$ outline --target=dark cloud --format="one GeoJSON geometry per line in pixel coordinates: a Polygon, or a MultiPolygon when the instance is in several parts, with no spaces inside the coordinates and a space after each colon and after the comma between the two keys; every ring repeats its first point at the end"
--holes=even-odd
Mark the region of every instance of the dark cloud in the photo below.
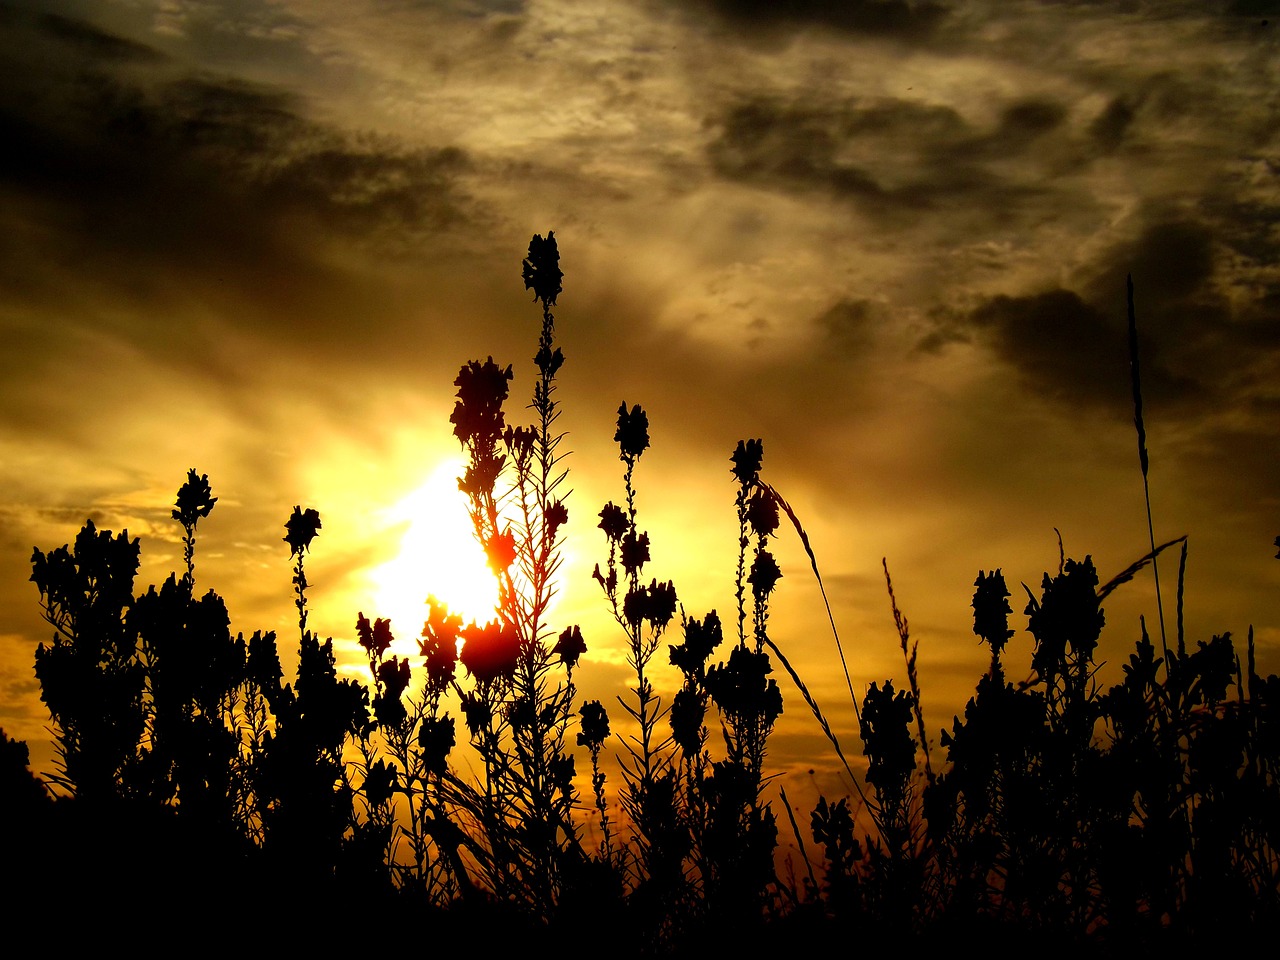
{"type": "Polygon", "coordinates": [[[950,305],[934,305],[927,313],[925,330],[914,342],[911,353],[919,357],[926,358],[940,355],[952,346],[972,344],[973,340],[972,332],[963,318],[950,305]]]}
{"type": "Polygon", "coordinates": [[[1009,103],[994,129],[977,131],[954,109],[905,100],[829,103],[757,97],[735,104],[714,124],[718,131],[708,147],[712,166],[723,176],[791,192],[822,191],[854,203],[866,214],[893,217],[912,216],[945,210],[998,218],[1017,217],[1021,204],[1053,188],[1037,176],[995,172],[994,165],[1027,155],[1038,142],[1064,125],[1068,110],[1059,103],[1042,99],[1026,99],[1009,103]]]}
{"type": "Polygon", "coordinates": [[[855,354],[871,346],[874,326],[874,306],[870,301],[841,299],[817,318],[817,325],[830,345],[842,353],[855,354]]]}
{"type": "Polygon", "coordinates": [[[999,357],[1015,369],[1031,395],[1050,400],[1061,399],[1076,404],[1102,405],[1122,410],[1129,390],[1128,356],[1123,326],[1070,291],[1059,289],[1028,296],[999,296],[989,299],[970,313],[966,321],[977,328],[999,357]]]}
{"type": "Polygon", "coordinates": [[[1106,152],[1111,152],[1118,148],[1124,140],[1136,116],[1134,109],[1124,97],[1114,97],[1107,106],[1092,122],[1089,127],[1089,133],[1101,148],[1106,152]]]}
{"type": "Polygon", "coordinates": [[[907,2],[903,0],[705,0],[705,5],[725,22],[740,29],[753,31],[792,30],[810,26],[828,28],[849,33],[904,38],[928,37],[940,24],[950,11],[947,5],[930,2],[907,2]]]}
{"type": "Polygon", "coordinates": [[[718,137],[710,146],[712,163],[720,173],[739,179],[769,182],[786,187],[840,187],[844,190],[873,195],[880,192],[880,188],[865,171],[836,163],[836,139],[830,116],[818,111],[790,108],[760,100],[737,105],[724,117],[718,137]]]}
{"type": "Polygon", "coordinates": [[[943,129],[963,129],[963,123],[955,112],[945,108],[927,108],[901,103],[870,106],[809,104],[757,98],[739,104],[728,110],[718,124],[719,132],[708,148],[714,168],[724,176],[788,190],[823,190],[873,206],[921,203],[925,196],[917,189],[894,189],[883,185],[865,164],[843,158],[843,147],[856,138],[893,136],[904,130],[932,131],[937,138],[943,129]]]}
{"type": "Polygon", "coordinates": [[[1132,399],[1127,338],[1127,280],[1132,277],[1144,400],[1160,405],[1163,416],[1191,421],[1212,416],[1253,414],[1255,422],[1265,419],[1257,412],[1274,400],[1275,357],[1280,346],[1280,329],[1253,303],[1234,309],[1220,289],[1227,268],[1220,261],[1214,232],[1205,223],[1185,218],[1156,220],[1136,237],[1107,248],[1078,290],[1060,288],[1023,296],[997,296],[986,300],[957,322],[942,320],[926,337],[920,348],[936,352],[952,342],[974,338],[987,345],[1013,369],[1033,394],[1130,416],[1132,399]]]}
{"type": "MultiPolygon", "coordinates": [[[[1236,196],[1219,196],[1205,199],[1201,208],[1216,221],[1216,240],[1246,265],[1264,269],[1280,261],[1280,236],[1275,229],[1275,224],[1280,222],[1280,203],[1236,196]]],[[[1270,163],[1272,177],[1280,173],[1280,163],[1270,163]]],[[[1275,296],[1280,290],[1272,285],[1270,295],[1275,296]]]]}
{"type": "MultiPolygon", "coordinates": [[[[527,7],[527,0],[482,0],[482,2],[473,2],[473,0],[465,0],[455,5],[459,12],[473,16],[486,16],[494,14],[517,16],[523,14],[527,7]]],[[[421,6],[428,7],[438,6],[437,0],[428,0],[421,6]]]]}
{"type": "MultiPolygon", "coordinates": [[[[959,135],[920,139],[916,146],[921,156],[929,162],[931,171],[936,175],[944,175],[957,164],[985,170],[988,164],[1020,159],[1039,160],[1042,142],[1064,127],[1069,115],[1068,109],[1059,102],[1042,98],[1026,98],[1011,102],[1005,106],[995,127],[987,131],[970,129],[959,135]]],[[[1047,153],[1054,158],[1057,166],[1075,166],[1085,158],[1077,150],[1055,151],[1051,149],[1047,153]]],[[[1034,179],[1036,174],[1028,173],[1026,179],[1034,179]]],[[[1002,190],[1018,184],[1008,183],[1002,190]]],[[[1005,173],[1006,183],[1010,175],[1005,173]]]]}
{"type": "Polygon", "coordinates": [[[1103,256],[1103,268],[1097,280],[1093,281],[1089,293],[1095,301],[1114,298],[1124,290],[1124,277],[1131,274],[1148,308],[1187,307],[1187,300],[1205,297],[1215,272],[1214,235],[1205,223],[1183,219],[1162,219],[1153,223],[1134,240],[1115,246],[1103,256]]]}
{"type": "Polygon", "coordinates": [[[1059,103],[1041,99],[1027,99],[1012,103],[1003,111],[999,128],[993,135],[994,141],[1002,145],[1011,143],[1015,146],[1037,138],[1059,127],[1067,116],[1067,109],[1059,103]]]}
{"type": "Polygon", "coordinates": [[[1126,269],[1133,277],[1136,313],[1140,334],[1162,366],[1173,374],[1175,385],[1195,384],[1197,388],[1163,398],[1176,410],[1186,410],[1185,400],[1199,400],[1207,414],[1250,416],[1256,424],[1270,421],[1261,411],[1276,400],[1276,381],[1280,373],[1280,329],[1275,314],[1276,290],[1270,290],[1271,310],[1266,289],[1255,289],[1256,297],[1233,297],[1229,291],[1239,260],[1223,242],[1223,227],[1199,220],[1181,218],[1157,221],[1130,244],[1119,245],[1108,254],[1108,266],[1090,287],[1094,298],[1122,289],[1126,269]]]}
{"type": "Polygon", "coordinates": [[[29,212],[39,203],[40,230],[57,242],[127,253],[156,253],[197,266],[220,261],[264,261],[269,253],[283,253],[313,240],[301,222],[356,242],[404,243],[468,219],[470,203],[458,185],[468,160],[458,148],[410,149],[383,138],[351,136],[307,119],[301,102],[288,92],[210,74],[175,75],[172,69],[113,69],[126,50],[135,62],[147,48],[114,39],[78,22],[45,17],[37,29],[20,22],[0,38],[0,46],[14,54],[0,72],[0,135],[7,146],[0,156],[0,190],[26,197],[29,212]],[[58,39],[51,49],[42,38],[51,33],[58,39]]]}
{"type": "Polygon", "coordinates": [[[195,304],[198,313],[255,335],[296,341],[302,323],[314,348],[350,340],[353,308],[370,324],[360,338],[370,351],[395,332],[377,320],[379,290],[352,270],[359,256],[386,264],[433,250],[437,260],[464,246],[455,237],[475,230],[478,210],[462,186],[471,161],[456,147],[410,148],[386,138],[345,133],[308,118],[303,101],[286,91],[210,73],[185,73],[171,63],[101,55],[110,45],[88,27],[58,21],[52,41],[47,21],[16,20],[0,25],[0,276],[0,294],[8,308],[5,333],[45,347],[34,356],[51,356],[58,349],[84,350],[95,337],[122,340],[179,363],[197,363],[218,376],[212,331],[172,321],[195,304]],[[15,318],[24,304],[45,309],[55,303],[66,321],[33,329],[15,318]]]}
{"type": "Polygon", "coordinates": [[[44,14],[38,19],[39,28],[50,36],[73,46],[86,55],[97,60],[144,63],[157,63],[166,59],[165,55],[151,47],[101,30],[83,21],[52,14],[44,14]]]}
{"type": "Polygon", "coordinates": [[[465,201],[454,183],[467,164],[458,149],[409,150],[372,138],[358,142],[306,121],[289,95],[230,80],[192,76],[145,89],[100,73],[79,76],[67,86],[58,114],[27,115],[11,97],[0,113],[0,127],[9,146],[0,158],[0,186],[41,196],[70,216],[83,217],[87,233],[115,246],[187,249],[200,259],[221,234],[237,249],[258,246],[290,216],[313,217],[332,229],[357,237],[371,237],[380,231],[416,234],[465,219],[465,201]]]}
{"type": "Polygon", "coordinates": [[[1266,17],[1275,16],[1280,16],[1280,0],[1233,0],[1227,11],[1232,15],[1253,17],[1262,16],[1266,17]]]}

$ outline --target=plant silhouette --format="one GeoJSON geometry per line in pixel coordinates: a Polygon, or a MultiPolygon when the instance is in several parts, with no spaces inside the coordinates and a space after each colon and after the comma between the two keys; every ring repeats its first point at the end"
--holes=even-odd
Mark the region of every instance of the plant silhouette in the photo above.
{"type": "MultiPolygon", "coordinates": [[[[1280,678],[1258,676],[1251,628],[1242,660],[1229,633],[1187,644],[1179,615],[1175,647],[1156,649],[1143,623],[1119,683],[1101,689],[1095,660],[1109,596],[1173,546],[1182,548],[1177,607],[1181,612],[1187,537],[1157,545],[1104,584],[1090,557],[1066,558],[1025,596],[1026,642],[1019,640],[1003,570],[978,571],[972,602],[972,632],[990,648],[990,663],[963,711],[938,735],[946,764],[934,772],[909,626],[883,568],[907,682],[877,679],[852,698],[863,760],[851,763],[836,732],[773,634],[772,603],[783,577],[775,553],[785,517],[823,584],[809,538],[793,507],[762,478],[763,440],[739,440],[728,460],[739,547],[727,612],[685,613],[673,582],[655,576],[638,483],[652,425],[642,405],[620,403],[615,427],[623,494],[597,511],[603,557],[591,574],[621,636],[632,678],[613,718],[602,701],[581,701],[574,677],[591,663],[581,627],[550,622],[569,510],[556,384],[564,363],[552,314],[564,282],[554,233],[531,238],[521,277],[542,312],[528,425],[507,423],[513,368],[488,358],[461,365],[451,423],[467,462],[458,484],[500,590],[492,620],[466,623],[431,596],[414,658],[392,654],[393,624],[359,611],[353,627],[368,664],[367,680],[338,679],[333,641],[310,630],[306,556],[323,546],[319,511],[297,505],[285,525],[298,627],[297,674],[286,683],[274,632],[235,633],[223,598],[196,588],[197,527],[217,503],[207,476],[190,469],[171,514],[182,530],[185,570],[136,593],[141,541],[86,523],[71,545],[32,553],[32,577],[52,638],[35,649],[34,668],[54,736],[56,771],[34,776],[26,744],[0,735],[6,873],[17,882],[16,916],[53,925],[62,939],[133,922],[140,943],[221,942],[238,949],[306,943],[405,948],[437,935],[489,949],[567,946],[575,936],[618,956],[680,956],[718,949],[817,948],[833,937],[872,946],[945,945],[974,934],[990,950],[1034,943],[1040,952],[1138,953],[1216,944],[1225,932],[1274,931],[1280,923],[1280,678]],[[801,881],[777,870],[778,835],[767,746],[785,704],[774,667],[787,674],[854,784],[857,796],[819,798],[803,831],[780,795],[804,862],[801,881]],[[655,689],[657,656],[679,671],[677,690],[655,689]],[[601,761],[611,749],[620,756],[620,783],[611,786],[601,761]],[[255,930],[266,913],[278,913],[276,940],[255,930]],[[480,760],[473,768],[456,760],[460,742],[480,760]],[[1025,679],[1011,681],[1019,651],[1027,653],[1025,679]]],[[[1136,361],[1133,380],[1144,484],[1148,466],[1136,361]]]]}

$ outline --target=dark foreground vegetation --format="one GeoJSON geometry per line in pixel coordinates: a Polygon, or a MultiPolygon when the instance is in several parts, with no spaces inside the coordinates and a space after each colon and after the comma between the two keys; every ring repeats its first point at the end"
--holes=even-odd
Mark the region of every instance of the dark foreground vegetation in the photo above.
{"type": "MultiPolygon", "coordinates": [[[[501,592],[492,622],[466,624],[432,599],[414,658],[391,653],[392,624],[360,613],[354,623],[370,669],[365,683],[338,678],[332,642],[308,629],[306,557],[322,526],[317,511],[296,507],[285,526],[298,620],[296,675],[286,681],[274,632],[232,633],[224,600],[195,584],[196,527],[216,504],[207,478],[191,470],[172,510],[185,544],[185,569],[138,593],[139,541],[86,523],[72,545],[32,554],[33,582],[53,637],[35,651],[35,670],[56,738],[58,771],[34,777],[25,743],[0,739],[0,808],[9,935],[28,932],[56,950],[70,942],[193,945],[251,953],[296,946],[388,951],[554,949],[608,956],[659,956],[748,947],[755,953],[917,946],[1145,955],[1235,943],[1280,926],[1280,679],[1256,674],[1252,630],[1242,652],[1228,633],[1193,642],[1140,631],[1119,684],[1100,690],[1094,661],[1108,595],[1186,539],[1152,548],[1118,577],[1102,584],[1090,559],[1065,558],[1026,599],[1026,638],[1015,639],[1009,590],[999,569],[976,575],[972,628],[992,654],[962,715],[940,734],[941,770],[930,759],[908,622],[892,603],[908,684],[871,683],[853,700],[863,761],[852,760],[769,632],[770,603],[781,576],[770,539],[794,531],[822,582],[805,532],[791,506],[762,477],[762,442],[738,441],[727,470],[740,533],[734,597],[727,609],[686,613],[672,584],[653,575],[634,484],[650,435],[642,407],[618,408],[619,498],[597,511],[601,554],[593,576],[625,642],[635,683],[615,705],[580,699],[574,683],[588,649],[579,627],[547,622],[568,512],[555,387],[563,361],[551,314],[562,284],[554,235],[533,237],[523,269],[542,314],[529,426],[509,426],[504,409],[513,372],[489,358],[460,368],[452,425],[469,461],[460,483],[501,592]],[[854,796],[822,798],[804,822],[768,797],[767,742],[784,705],[774,668],[785,670],[855,786],[854,796]],[[805,860],[785,877],[774,862],[781,830],[795,836],[805,860]],[[650,679],[659,656],[681,672],[680,689],[658,693],[650,679]],[[600,761],[621,756],[621,782],[607,783],[600,761]],[[456,763],[460,742],[476,760],[456,763]]],[[[1144,479],[1146,460],[1136,364],[1134,386],[1144,479]]]]}

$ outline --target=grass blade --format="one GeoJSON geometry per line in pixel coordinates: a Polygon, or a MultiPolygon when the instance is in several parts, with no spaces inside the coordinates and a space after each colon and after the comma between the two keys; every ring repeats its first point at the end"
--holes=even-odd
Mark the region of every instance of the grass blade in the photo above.
{"type": "Polygon", "coordinates": [[[847,664],[830,604],[807,533],[790,505],[771,485],[761,483],[761,485],[778,506],[786,513],[798,535],[809,559],[823,599],[841,662],[856,718],[860,722],[860,709],[852,684],[847,664]]]}

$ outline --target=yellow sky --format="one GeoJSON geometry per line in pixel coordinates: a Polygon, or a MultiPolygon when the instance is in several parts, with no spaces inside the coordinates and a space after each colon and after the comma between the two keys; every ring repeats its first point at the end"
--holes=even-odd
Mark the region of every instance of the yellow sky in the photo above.
{"type": "MultiPolygon", "coordinates": [[[[880,562],[886,558],[919,655],[926,718],[933,738],[961,709],[987,659],[972,632],[969,603],[978,570],[1004,570],[1020,632],[1025,592],[1066,556],[1092,555],[1104,579],[1139,557],[1149,544],[1126,358],[1124,276],[1136,280],[1156,540],[1189,536],[1185,610],[1188,642],[1254,629],[1262,672],[1280,670],[1280,507],[1276,479],[1280,366],[1276,28],[1247,3],[1052,4],[1033,2],[791,4],[529,0],[388,5],[358,2],[27,2],[0,4],[0,323],[4,341],[0,420],[0,728],[30,742],[37,770],[51,762],[31,653],[46,633],[29,576],[31,550],[69,543],[85,519],[143,537],[142,591],[182,564],[180,533],[168,512],[189,467],[208,474],[219,504],[199,529],[197,580],[226,598],[236,631],[297,630],[283,526],[294,504],[319,509],[325,525],[309,559],[313,627],[334,640],[353,670],[356,613],[403,620],[427,594],[434,556],[418,553],[418,596],[388,597],[381,574],[450,498],[440,488],[460,453],[448,424],[458,366],[490,355],[515,367],[511,420],[531,394],[539,316],[519,278],[530,235],[555,230],[566,280],[556,314],[571,499],[560,619],[581,623],[589,650],[577,679],[585,696],[614,703],[626,684],[620,642],[589,573],[606,548],[595,515],[624,492],[612,432],[619,402],[645,406],[654,439],[637,472],[641,521],[653,538],[652,577],[673,580],[690,615],[732,609],[735,525],[729,455],[740,438],[764,440],[764,477],[792,503],[812,540],[856,689],[904,674],[880,562]]],[[[860,749],[828,616],[799,540],[784,526],[772,634],[836,724],[848,754],[860,749]]],[[[809,768],[832,790],[834,760],[790,681],[779,675],[787,707],[770,752],[790,796],[810,789],[809,768]]],[[[1104,680],[1156,616],[1153,582],[1143,574],[1108,601],[1104,680]]],[[[1170,630],[1176,558],[1160,568],[1170,630]]],[[[1010,655],[1029,663],[1030,638],[1021,631],[1010,655]]]]}

